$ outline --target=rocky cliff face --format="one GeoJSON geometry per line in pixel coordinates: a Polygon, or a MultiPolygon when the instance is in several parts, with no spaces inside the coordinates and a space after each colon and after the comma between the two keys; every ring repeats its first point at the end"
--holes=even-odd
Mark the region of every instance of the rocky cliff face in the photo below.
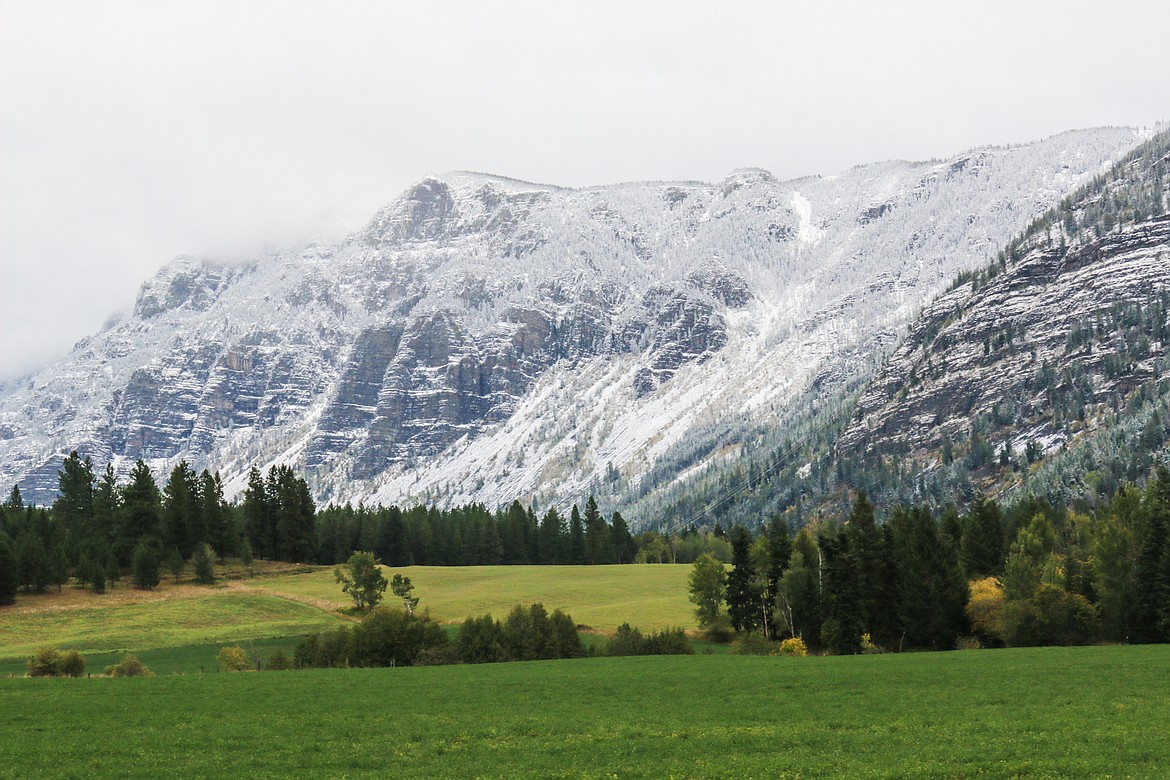
{"type": "Polygon", "coordinates": [[[1139,140],[1132,130],[1099,130],[1067,134],[1022,148],[978,150],[941,163],[888,163],[857,168],[832,178],[781,182],[761,170],[739,171],[720,183],[633,184],[572,190],[467,173],[423,180],[376,215],[365,229],[340,244],[262,257],[244,266],[220,266],[180,257],[143,286],[132,314],[78,345],[69,357],[0,398],[0,478],[41,500],[51,500],[61,457],[71,449],[122,465],[144,457],[159,471],[180,459],[220,469],[236,488],[250,465],[287,461],[305,469],[320,499],[486,501],[575,499],[607,478],[633,484],[697,429],[732,425],[745,418],[782,423],[786,405],[815,382],[830,387],[864,370],[857,357],[893,345],[918,308],[959,271],[982,267],[1009,237],[1139,140]]]}
{"type": "Polygon", "coordinates": [[[1109,174],[1068,200],[1010,245],[1001,262],[980,274],[970,275],[926,308],[904,343],[863,394],[853,421],[838,441],[839,454],[895,455],[912,462],[917,472],[928,474],[958,460],[990,482],[1014,470],[1026,476],[1029,466],[1123,420],[1141,401],[1164,392],[1170,332],[1170,215],[1166,212],[1170,135],[1162,134],[1139,148],[1109,174]]]}

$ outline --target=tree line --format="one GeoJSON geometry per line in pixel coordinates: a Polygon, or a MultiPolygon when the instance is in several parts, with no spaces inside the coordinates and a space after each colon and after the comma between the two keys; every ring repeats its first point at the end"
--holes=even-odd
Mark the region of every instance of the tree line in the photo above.
{"type": "Polygon", "coordinates": [[[119,481],[111,464],[97,475],[91,460],[73,452],[64,460],[59,475],[59,496],[50,507],[25,506],[17,485],[0,509],[0,604],[12,604],[18,589],[39,593],[75,579],[99,592],[128,574],[136,587],[151,588],[158,584],[161,570],[180,571],[189,561],[203,580],[210,578],[210,559],[239,556],[248,565],[253,558],[330,565],[346,561],[353,550],[371,550],[388,565],[606,564],[690,562],[705,553],[730,561],[730,547],[719,528],[705,534],[689,529],[673,536],[649,532],[634,536],[619,511],[606,518],[590,496],[582,513],[574,503],[567,515],[552,507],[541,515],[517,502],[494,512],[479,504],[451,508],[344,505],[317,509],[305,480],[286,465],[272,466],[265,474],[253,466],[239,502],[226,502],[222,477],[207,470],[197,473],[184,461],[173,467],[161,489],[147,464],[138,460],[124,483],[119,481]]]}
{"type": "Polygon", "coordinates": [[[951,508],[938,516],[925,506],[899,506],[879,525],[864,491],[859,491],[848,518],[842,523],[817,523],[803,527],[793,536],[780,517],[755,538],[742,526],[731,530],[732,567],[704,555],[692,567],[688,588],[701,627],[716,639],[758,632],[771,639],[798,637],[810,646],[841,654],[910,648],[949,649],[959,645],[1020,646],[1099,642],[1170,642],[1170,471],[1161,467],[1143,490],[1127,483],[1107,509],[1092,517],[1030,497],[1002,511],[995,501],[980,495],[963,515],[951,508]]]}

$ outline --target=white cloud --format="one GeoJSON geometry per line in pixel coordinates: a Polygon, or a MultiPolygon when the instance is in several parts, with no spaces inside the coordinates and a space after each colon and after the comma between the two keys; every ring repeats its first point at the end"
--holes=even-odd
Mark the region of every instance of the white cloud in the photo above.
{"type": "Polygon", "coordinates": [[[1066,129],[1103,124],[1149,124],[1167,116],[1162,77],[1170,56],[1161,37],[1170,26],[1170,6],[1160,2],[908,3],[712,3],[676,2],[505,3],[6,3],[0,6],[0,281],[0,377],[35,368],[63,354],[74,341],[99,327],[111,310],[130,305],[137,285],[175,254],[186,252],[233,258],[310,234],[340,235],[425,174],[463,168],[571,185],[642,179],[718,179],[738,166],[765,166],[781,177],[830,172],[878,159],[939,157],[978,144],[1028,141],[1066,129]]]}

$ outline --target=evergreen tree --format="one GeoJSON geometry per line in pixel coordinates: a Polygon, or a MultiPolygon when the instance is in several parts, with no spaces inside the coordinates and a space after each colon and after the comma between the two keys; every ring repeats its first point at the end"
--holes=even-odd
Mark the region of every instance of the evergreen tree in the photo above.
{"type": "Polygon", "coordinates": [[[999,508],[996,502],[981,494],[971,504],[965,521],[962,525],[962,536],[960,541],[963,565],[968,577],[974,579],[997,575],[1002,571],[1004,558],[1003,532],[999,508]]]}
{"type": "Polygon", "coordinates": [[[157,550],[152,543],[145,539],[136,546],[132,558],[132,575],[135,588],[151,590],[160,583],[159,570],[160,564],[157,550]]]}
{"type": "Polygon", "coordinates": [[[835,654],[855,654],[862,651],[861,638],[866,629],[866,613],[861,586],[862,576],[859,558],[851,547],[849,534],[846,529],[824,532],[819,539],[819,545],[823,560],[822,575],[823,621],[821,627],[821,636],[829,650],[835,654]]]}
{"type": "Polygon", "coordinates": [[[184,560],[192,554],[196,545],[207,541],[207,535],[202,516],[202,502],[199,495],[198,477],[184,460],[174,467],[163,490],[161,512],[162,541],[164,546],[177,551],[184,560]]]}
{"type": "Polygon", "coordinates": [[[107,463],[106,468],[96,485],[93,496],[93,537],[108,545],[114,542],[114,531],[120,503],[120,492],[118,488],[115,472],[112,464],[107,463]]]}
{"type": "Polygon", "coordinates": [[[201,521],[206,530],[206,541],[212,548],[221,561],[230,553],[235,552],[237,547],[234,531],[231,527],[229,509],[224,499],[222,481],[218,472],[211,474],[206,469],[200,474],[198,494],[201,505],[201,521]]]}
{"type": "Polygon", "coordinates": [[[116,525],[117,529],[115,548],[122,562],[131,562],[134,550],[144,537],[156,544],[160,536],[161,497],[156,483],[148,467],[142,460],[138,460],[132,470],[129,482],[123,487],[116,525]]]}
{"type": "Polygon", "coordinates": [[[15,597],[19,585],[18,580],[17,563],[11,547],[3,532],[0,532],[0,606],[15,604],[15,597]]]}
{"type": "Polygon", "coordinates": [[[92,538],[94,531],[93,524],[95,479],[90,458],[81,459],[75,449],[64,461],[62,470],[58,472],[59,495],[53,505],[53,515],[56,522],[66,529],[74,544],[79,545],[92,538]]]}
{"type": "Polygon", "coordinates": [[[41,538],[33,528],[28,528],[16,539],[15,556],[17,563],[17,582],[28,591],[44,592],[50,580],[48,557],[41,538]]]}
{"type": "Polygon", "coordinates": [[[620,563],[632,563],[637,554],[637,544],[630,532],[628,525],[620,513],[616,510],[612,516],[611,532],[612,544],[615,554],[615,562],[620,563]]]}
{"type": "Polygon", "coordinates": [[[584,516],[584,523],[588,563],[593,564],[606,564],[613,563],[615,554],[612,541],[610,529],[604,518],[599,511],[594,498],[591,494],[587,501],[584,516]]]}
{"type": "Polygon", "coordinates": [[[952,648],[957,637],[968,632],[968,624],[965,609],[969,596],[968,586],[959,563],[958,554],[953,545],[939,530],[928,509],[924,507],[897,507],[890,518],[899,583],[899,613],[906,641],[912,645],[944,649],[952,648]]]}
{"type": "Polygon", "coordinates": [[[732,561],[733,567],[727,578],[726,598],[728,613],[733,629],[738,632],[752,631],[762,625],[764,615],[761,589],[756,582],[758,576],[751,553],[752,540],[746,529],[741,526],[734,526],[729,536],[732,547],[732,561]]]}
{"type": "Polygon", "coordinates": [[[538,562],[543,565],[565,563],[567,558],[564,521],[555,508],[550,508],[542,518],[539,529],[538,546],[538,562]]]}
{"type": "Polygon", "coordinates": [[[571,511],[569,527],[567,557],[566,562],[570,564],[584,564],[588,562],[588,557],[583,523],[581,515],[575,503],[571,511]]]}
{"type": "Polygon", "coordinates": [[[771,639],[779,636],[781,628],[774,615],[778,600],[782,579],[791,559],[793,549],[791,536],[786,520],[778,514],[773,516],[766,531],[767,554],[767,569],[765,575],[766,586],[764,596],[764,607],[766,618],[764,626],[767,634],[771,639]]]}
{"type": "Polygon", "coordinates": [[[267,491],[264,481],[258,469],[254,466],[250,469],[246,488],[243,495],[242,510],[248,542],[253,555],[275,559],[269,519],[270,511],[267,491]]]}

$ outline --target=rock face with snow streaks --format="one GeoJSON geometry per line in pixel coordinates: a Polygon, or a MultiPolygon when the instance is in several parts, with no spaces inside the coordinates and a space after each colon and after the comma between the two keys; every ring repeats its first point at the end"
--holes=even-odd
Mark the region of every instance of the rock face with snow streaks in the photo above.
{"type": "Polygon", "coordinates": [[[137,457],[161,471],[180,459],[222,470],[231,490],[240,488],[248,467],[282,461],[304,468],[319,499],[506,503],[514,499],[551,502],[577,498],[614,474],[634,485],[664,451],[686,444],[692,432],[748,417],[782,426],[786,407],[815,381],[830,389],[865,370],[856,357],[890,346],[921,307],[958,272],[984,266],[1008,238],[1140,139],[1129,129],[1072,132],[1027,146],[972,152],[942,163],[886,163],[856,168],[834,177],[781,182],[762,170],[739,171],[720,183],[648,183],[569,189],[459,173],[421,181],[373,217],[368,226],[339,244],[259,257],[246,266],[224,266],[180,257],[143,286],[133,313],[80,343],[69,356],[0,399],[0,478],[42,501],[52,500],[60,459],[72,448],[125,469],[137,457]]]}

